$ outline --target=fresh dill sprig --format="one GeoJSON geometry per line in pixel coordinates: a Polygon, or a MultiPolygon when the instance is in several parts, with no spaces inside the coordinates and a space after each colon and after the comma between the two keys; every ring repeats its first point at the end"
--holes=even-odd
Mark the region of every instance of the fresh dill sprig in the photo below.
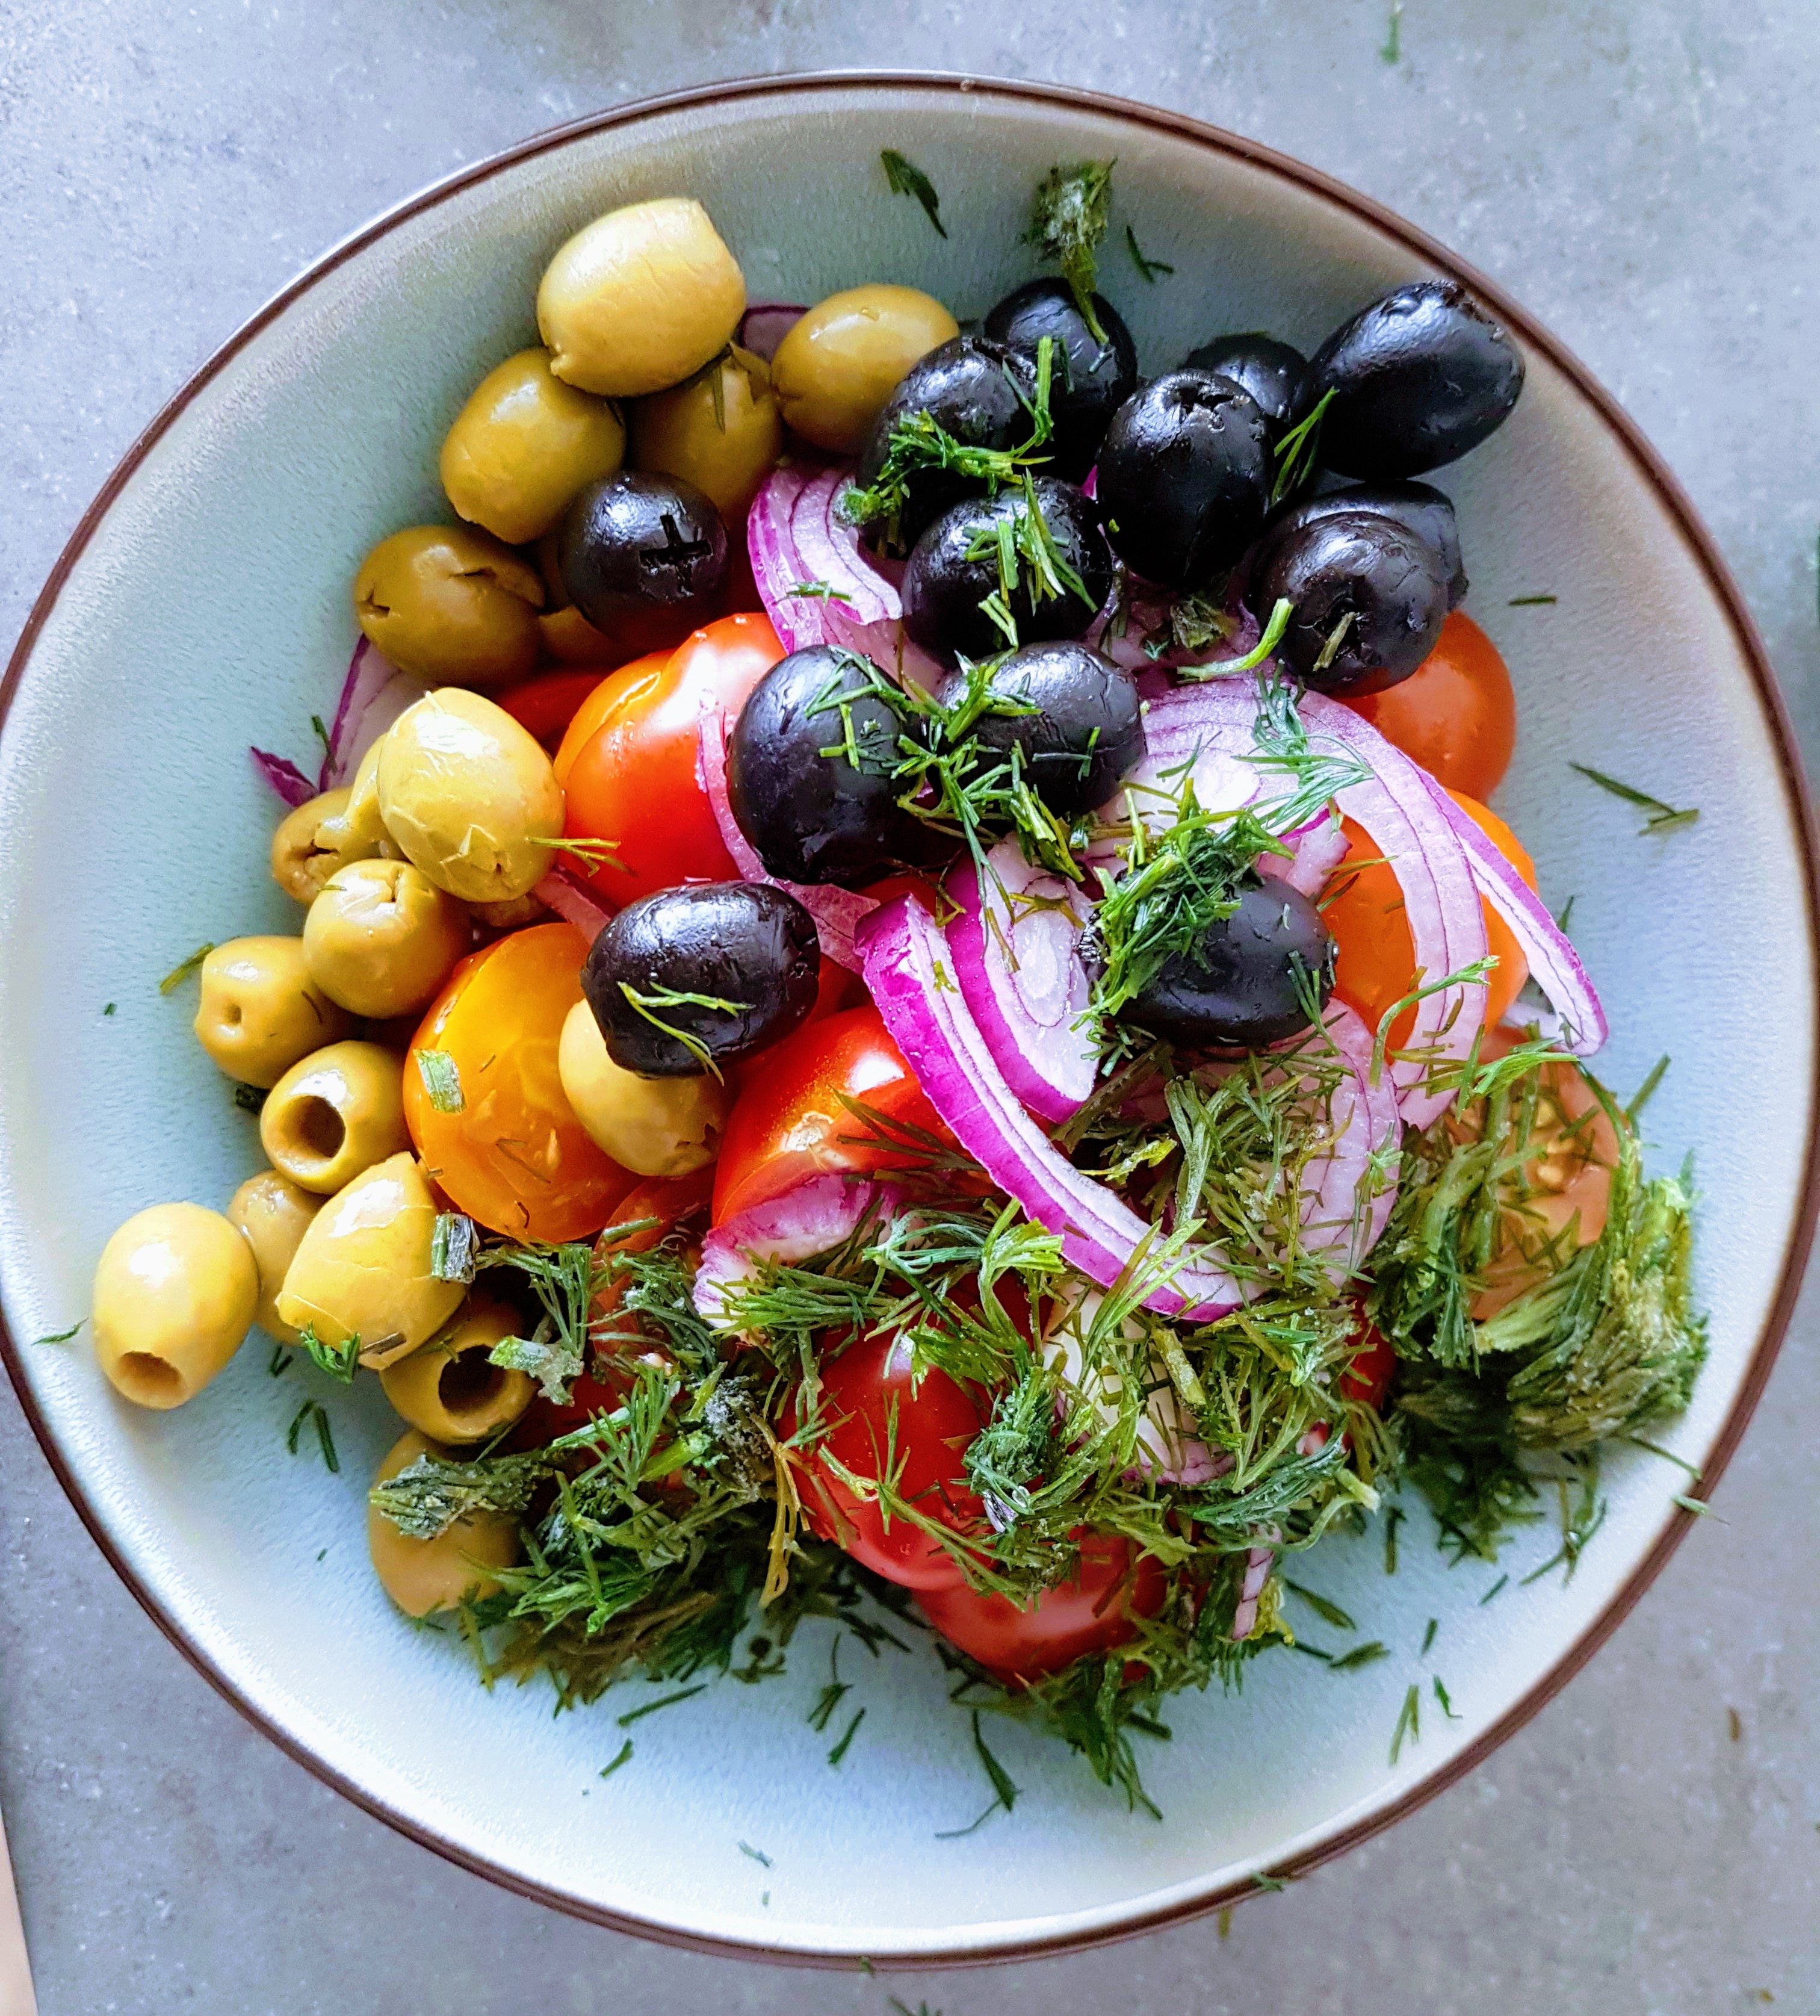
{"type": "Polygon", "coordinates": [[[79,1319],[74,1324],[59,1332],[42,1335],[32,1341],[34,1346],[55,1346],[66,1344],[72,1341],[83,1328],[87,1319],[79,1319]]]}
{"type": "Polygon", "coordinates": [[[1001,511],[976,528],[962,556],[969,563],[991,556],[997,563],[998,585],[979,606],[1005,638],[1008,649],[1015,650],[1020,642],[1015,604],[1020,596],[1034,613],[1047,603],[1074,595],[1092,614],[1098,605],[1079,573],[1060,548],[1048,524],[1027,470],[1016,479],[1021,495],[1009,512],[1001,511]]]}
{"type": "Polygon", "coordinates": [[[158,991],[161,995],[169,995],[187,978],[199,970],[206,959],[217,948],[211,941],[200,945],[163,977],[158,984],[158,991]]]}
{"type": "Polygon", "coordinates": [[[1639,830],[1643,833],[1667,832],[1696,823],[1700,815],[1698,808],[1677,808],[1656,797],[1589,766],[1574,761],[1569,766],[1612,795],[1646,811],[1650,815],[1639,830]]]}
{"type": "Polygon", "coordinates": [[[797,583],[784,591],[787,597],[822,601],[825,603],[840,603],[851,605],[851,597],[823,579],[797,583]]]}
{"type": "Polygon", "coordinates": [[[1052,167],[1037,186],[1026,239],[1037,248],[1039,257],[1059,263],[1079,311],[1095,342],[1103,346],[1109,340],[1092,303],[1098,272],[1098,250],[1109,225],[1113,161],[1078,163],[1071,167],[1052,167]]]}
{"type": "Polygon", "coordinates": [[[931,225],[943,239],[949,236],[939,216],[940,197],[927,176],[899,151],[889,149],[882,150],[879,157],[891,193],[911,196],[921,205],[931,225]]]}
{"type": "Polygon", "coordinates": [[[358,1366],[361,1345],[358,1332],[338,1345],[323,1343],[312,1327],[306,1325],[300,1332],[298,1341],[315,1366],[341,1384],[351,1384],[358,1366]]]}
{"type": "MultiPolygon", "coordinates": [[[[1273,507],[1300,487],[1314,471],[1318,450],[1320,432],[1325,412],[1336,394],[1336,388],[1329,387],[1304,418],[1286,432],[1273,452],[1279,466],[1272,484],[1270,501],[1273,507]]],[[[1334,647],[1335,639],[1329,638],[1329,648],[1334,647]]]]}
{"type": "Polygon", "coordinates": [[[720,1080],[723,1074],[705,1041],[697,1034],[664,1018],[656,1010],[693,1006],[732,1018],[750,1010],[752,1004],[656,985],[648,990],[639,990],[628,981],[618,982],[621,995],[641,1017],[681,1046],[703,1070],[720,1080]]]}
{"type": "Polygon", "coordinates": [[[1177,270],[1173,265],[1146,256],[1141,250],[1132,225],[1128,222],[1125,232],[1126,243],[1134,265],[1143,281],[1153,284],[1159,275],[1173,275],[1177,270]]]}

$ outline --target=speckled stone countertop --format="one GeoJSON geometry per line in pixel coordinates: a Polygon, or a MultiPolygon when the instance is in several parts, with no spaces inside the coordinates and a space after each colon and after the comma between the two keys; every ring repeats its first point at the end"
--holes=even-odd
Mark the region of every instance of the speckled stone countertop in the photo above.
{"type": "MultiPolygon", "coordinates": [[[[1062,0],[1021,8],[804,0],[397,0],[354,7],[322,0],[0,0],[0,635],[10,639],[79,513],[142,423],[221,337],[323,247],[420,184],[552,123],[631,97],[728,75],[866,63],[1060,79],[1182,109],[1302,157],[1400,210],[1504,283],[1554,328],[1630,408],[1693,494],[1761,624],[1811,760],[1820,748],[1815,347],[1820,292],[1820,20],[1811,0],[1406,0],[1394,63],[1379,0],[1062,0]]],[[[113,1577],[65,1502],[7,1392],[0,1392],[0,1787],[45,2015],[415,2016],[416,2012],[875,2012],[924,1999],[951,2016],[1063,2016],[1107,2008],[1228,2015],[1700,2016],[1820,2007],[1820,1811],[1814,1449],[1820,1304],[1809,1294],[1751,1432],[1703,1521],[1609,1647],[1531,1725],[1460,1786],[1347,1859],[1237,1913],[1084,1957],[977,1973],[876,1981],[689,1957],[569,1921],[443,1863],[328,1791],[247,1726],[170,1648],[113,1577]]],[[[1748,930],[1748,904],[1700,929],[1748,930]]]]}

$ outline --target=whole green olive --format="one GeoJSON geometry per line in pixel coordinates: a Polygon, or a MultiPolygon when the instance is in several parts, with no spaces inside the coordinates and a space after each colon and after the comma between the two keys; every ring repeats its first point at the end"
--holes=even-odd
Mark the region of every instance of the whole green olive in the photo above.
{"type": "MultiPolygon", "coordinates": [[[[371,807],[370,820],[357,805],[356,789],[343,786],[311,799],[290,812],[277,828],[271,846],[272,878],[286,893],[304,905],[312,902],[331,875],[351,862],[372,858],[387,850],[387,840],[370,789],[365,802],[371,807]]],[[[368,752],[376,765],[376,752],[368,752]]]]}
{"type": "Polygon", "coordinates": [[[775,463],[782,443],[782,425],[764,361],[753,353],[731,345],[726,352],[684,383],[637,401],[630,409],[631,460],[637,470],[682,477],[705,494],[730,524],[743,517],[761,482],[775,463]]]}
{"type": "Polygon", "coordinates": [[[620,1166],[645,1176],[680,1176],[705,1167],[715,1160],[731,1100],[724,1083],[710,1075],[649,1078],[624,1068],[612,1060],[592,1010],[584,1000],[570,1008],[561,1033],[557,1057],[563,1094],[590,1139],[620,1166]]]}
{"type": "Polygon", "coordinates": [[[298,1333],[277,1316],[275,1300],[303,1235],[323,1203],[322,1197],[304,1190],[272,1169],[252,1175],[238,1188],[229,1203],[225,1216],[241,1232],[251,1247],[258,1273],[258,1299],[254,1320],[275,1339],[293,1345],[299,1341],[298,1333]]]}
{"type": "Polygon", "coordinates": [[[631,204],[607,213],[572,236],[558,250],[541,279],[537,297],[538,323],[556,377],[590,392],[614,398],[637,398],[678,383],[700,368],[729,342],[745,308],[746,290],[741,271],[699,201],[673,196],[631,204]]]}
{"type": "MultiPolygon", "coordinates": [[[[479,1598],[495,1593],[499,1586],[485,1571],[511,1565],[519,1557],[518,1522],[509,1515],[487,1510],[466,1513],[434,1539],[423,1539],[404,1533],[377,1508],[369,1506],[367,1517],[369,1551],[377,1578],[392,1600],[409,1616],[421,1618],[456,1607],[466,1595],[479,1598]]],[[[375,1474],[375,1485],[386,1482],[422,1457],[444,1457],[448,1451],[413,1428],[392,1446],[375,1474]]]]}
{"type": "Polygon", "coordinates": [[[458,416],[443,444],[439,470],[445,491],[458,514],[513,545],[538,539],[555,524],[570,498],[586,484],[620,467],[624,452],[625,430],[613,406],[555,377],[545,350],[538,347],[516,353],[484,377],[458,416]]]}
{"type": "Polygon", "coordinates": [[[320,992],[353,1013],[375,1020],[412,1013],[429,1005],[458,959],[473,948],[469,919],[459,904],[408,862],[374,860],[351,864],[330,878],[306,917],[300,945],[310,977],[320,992]]]}
{"type": "Polygon", "coordinates": [[[260,1114],[261,1146],[274,1167],[304,1189],[323,1195],[336,1193],[365,1169],[395,1154],[409,1143],[403,1111],[402,1062],[397,1053],[372,1042],[351,1040],[333,1044],[302,1059],[272,1086],[260,1114]]]}
{"type": "Polygon", "coordinates": [[[185,1403],[218,1374],[239,1348],[254,1319],[259,1295],[259,1273],[252,1248],[237,1228],[222,1215],[188,1202],[154,1206],[130,1218],[115,1232],[103,1251],[94,1278],[91,1319],[97,1359],[109,1381],[127,1399],[142,1406],[166,1410],[185,1403]]]}
{"type": "Polygon", "coordinates": [[[439,1208],[419,1165],[408,1148],[367,1168],[329,1201],[304,1231],[276,1302],[280,1319],[331,1348],[343,1348],[358,1337],[360,1362],[379,1370],[416,1348],[445,1326],[466,1295],[463,1284],[438,1279],[433,1267],[433,1235],[439,1208]]]}
{"type": "Polygon", "coordinates": [[[411,1426],[444,1443],[477,1442],[495,1434],[524,1413],[535,1392],[532,1381],[523,1373],[490,1363],[492,1348],[520,1331],[522,1321],[509,1305],[477,1294],[446,1331],[380,1372],[381,1387],[391,1406],[411,1426]]]}
{"type": "Polygon", "coordinates": [[[225,1075],[246,1084],[269,1089],[303,1057],[340,1039],[347,1031],[347,1016],[311,976],[302,938],[261,934],[236,939],[212,949],[203,962],[194,1031],[207,1053],[225,1075]]]}
{"type": "Polygon", "coordinates": [[[354,578],[354,599],[357,619],[367,638],[394,666],[426,680],[489,689],[528,677],[538,660],[538,614],[545,592],[537,570],[500,541],[469,527],[420,526],[404,529],[379,543],[365,558],[354,578]]]}
{"type": "Polygon", "coordinates": [[[891,394],[915,362],[959,333],[957,321],[946,308],[925,293],[899,285],[870,284],[837,292],[811,308],[788,329],[774,355],[771,368],[772,386],[786,423],[803,438],[840,455],[857,455],[891,394]]]}
{"type": "Polygon", "coordinates": [[[380,809],[388,831],[409,861],[440,888],[464,902],[491,904],[525,895],[547,874],[563,828],[564,801],[548,754],[524,728],[493,702],[459,688],[442,688],[427,695],[401,715],[384,738],[376,776],[380,809]]]}

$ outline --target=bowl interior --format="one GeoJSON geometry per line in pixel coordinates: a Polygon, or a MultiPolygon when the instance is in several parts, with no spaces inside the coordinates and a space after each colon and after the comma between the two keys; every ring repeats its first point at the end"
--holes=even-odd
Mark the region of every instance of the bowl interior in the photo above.
{"type": "MultiPolygon", "coordinates": [[[[558,1718],[542,1686],[484,1694],[460,1642],[403,1624],[366,1569],[362,1487],[394,1429],[376,1391],[327,1392],[342,1469],[284,1446],[306,1375],[271,1378],[257,1337],[199,1404],[163,1417],[118,1403],[85,1348],[30,1345],[85,1313],[94,1256],[120,1218],[171,1197],[219,1204],[259,1161],[255,1127],[189,1036],[185,992],[161,999],[157,980],[200,941],[298,925],[264,872],[273,807],[245,758],[249,742],[306,756],[354,639],[347,585],[365,548],[394,526],[445,515],[434,472],[441,435],[481,373],[529,340],[538,272],[569,231],[611,204],[673,191],[699,196],[743,263],[752,297],[805,300],[872,278],[912,281],[973,315],[1030,271],[1019,238],[1032,184],[1052,162],[1117,157],[1117,206],[1105,277],[1153,373],[1218,330],[1266,327],[1306,347],[1387,283],[1435,268],[1387,227],[1268,161],[1143,117],[1002,88],[851,83],[759,85],[566,137],[410,211],[297,293],[196,389],[102,516],[30,651],[0,743],[0,1287],[22,1376],[75,1489],[124,1571],[218,1679],[349,1791],[457,1855],[581,1910],[672,1934],[810,1954],[957,1956],[1084,1937],[1184,1908],[1368,1823],[1462,1756],[1592,1629],[1668,1525],[1681,1474],[1634,1449],[1606,1464],[1604,1523],[1574,1576],[1520,1580],[1557,1548],[1552,1515],[1498,1565],[1448,1568],[1414,1508],[1389,1577],[1382,1534],[1326,1543],[1295,1572],[1343,1606],[1391,1656],[1346,1673],[1284,1653],[1254,1664],[1242,1694],[1184,1698],[1144,1760],[1162,1819],[1129,1811],[1062,1749],[1008,1725],[991,1739],[1023,1796],[960,1838],[992,1795],[933,1657],[841,1646],[842,1715],[820,1733],[805,1719],[829,1672],[829,1628],[804,1627],[779,1679],[714,1687],[621,1730],[615,1719],[654,1694],[640,1683],[558,1718]],[[941,190],[946,239],[884,184],[879,148],[908,153],[941,190]],[[1391,1733],[1410,1683],[1424,1687],[1421,1736],[1389,1762],[1391,1733]],[[1175,276],[1146,286],[1124,251],[1125,221],[1175,276]],[[866,1719],[838,1769],[827,1751],[858,1706],[866,1719]],[[1459,1720],[1440,1716],[1429,1675],[1442,1676],[1459,1720]],[[628,1733],[632,1762],[601,1779],[628,1733]]],[[[1662,1438],[1697,1467],[1722,1433],[1797,1244],[1814,1067],[1813,953],[1799,818],[1782,747],[1742,639],[1696,547],[1644,466],[1566,369],[1531,345],[1527,391],[1510,425],[1441,480],[1459,505],[1474,613],[1509,657],[1520,696],[1519,749],[1499,804],[1536,856],[1545,898],[1564,905],[1615,1029],[1602,1070],[1626,1094],[1664,1051],[1676,1059],[1648,1112],[1660,1165],[1692,1152],[1703,1195],[1699,1290],[1712,1316],[1712,1358],[1691,1409],[1662,1438]],[[1568,768],[1586,761],[1701,815],[1665,838],[1568,768]],[[1757,888],[1748,934],[1715,927],[1736,913],[1739,862],[1757,888]]],[[[1300,1609],[1314,1643],[1342,1641],[1300,1609]]]]}

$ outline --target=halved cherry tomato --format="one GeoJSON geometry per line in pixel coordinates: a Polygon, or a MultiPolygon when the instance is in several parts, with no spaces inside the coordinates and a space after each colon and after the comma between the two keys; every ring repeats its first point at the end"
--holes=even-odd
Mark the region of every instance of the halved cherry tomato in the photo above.
{"type": "MultiPolygon", "coordinates": [[[[807,1017],[790,1033],[793,1037],[802,1029],[864,1003],[867,996],[859,976],[823,955],[819,962],[817,995],[807,1017]]],[[[733,1061],[725,1067],[726,1082],[736,1094],[750,1079],[767,1075],[778,1045],[774,1045],[733,1061]]]]}
{"type": "MultiPolygon", "coordinates": [[[[926,1370],[912,1395],[910,1348],[900,1337],[878,1335],[861,1339],[822,1363],[820,1410],[828,1432],[798,1463],[798,1487],[805,1517],[813,1530],[887,1579],[922,1591],[961,1586],[962,1574],[944,1546],[909,1518],[887,1517],[878,1503],[858,1496],[825,1460],[829,1457],[857,1478],[873,1481],[889,1473],[900,1496],[921,1514],[957,1532],[978,1531],[984,1525],[981,1501],[966,1484],[963,1456],[990,1413],[990,1406],[937,1369],[926,1370]]],[[[785,1417],[786,1434],[796,1433],[794,1408],[785,1417]]]]}
{"type": "Polygon", "coordinates": [[[552,761],[558,782],[563,785],[579,752],[610,718],[649,693],[674,652],[667,648],[637,658],[609,673],[595,673],[594,683],[576,707],[562,736],[552,761]]]}
{"type": "Polygon", "coordinates": [[[497,703],[549,750],[558,746],[577,709],[602,682],[604,674],[599,667],[546,673],[496,695],[497,703]]]}
{"type": "MultiPolygon", "coordinates": [[[[1351,820],[1342,821],[1351,847],[1332,876],[1335,895],[1324,905],[1322,920],[1336,947],[1334,992],[1357,1011],[1374,1032],[1382,1016],[1416,985],[1415,954],[1399,884],[1375,842],[1351,820]]],[[[1484,909],[1488,949],[1499,961],[1486,985],[1485,1021],[1494,1027],[1512,1003],[1527,977],[1527,961],[1509,927],[1487,902],[1484,909]]],[[[1537,883],[1533,862],[1505,823],[1488,808],[1456,790],[1448,794],[1497,846],[1533,891],[1537,883]]],[[[1404,1010],[1393,1024],[1389,1040],[1392,1049],[1405,1041],[1415,1017],[1413,1006],[1404,1010]]]]}
{"type": "Polygon", "coordinates": [[[589,878],[601,898],[616,907],[684,883],[737,879],[737,870],[723,842],[700,773],[700,733],[703,715],[715,710],[734,715],[764,673],[785,655],[772,625],[763,615],[742,614],[721,618],[683,641],[653,681],[632,681],[617,693],[610,711],[559,776],[566,792],[567,836],[610,844],[614,857],[592,870],[589,878]]]}
{"type": "Polygon", "coordinates": [[[1339,1393],[1347,1401],[1363,1402],[1379,1411],[1387,1395],[1397,1363],[1394,1351],[1376,1327],[1360,1311],[1358,1348],[1348,1367],[1339,1381],[1339,1393]]]}
{"type": "Polygon", "coordinates": [[[807,1024],[763,1054],[764,1071],[754,1072],[734,1103],[724,1134],[715,1178],[714,1219],[721,1224],[736,1212],[770,1201],[807,1176],[830,1171],[861,1173],[915,1166],[919,1158],[881,1143],[843,1102],[843,1096],[862,1103],[888,1121],[951,1139],[875,1007],[867,1004],[807,1024]]]}
{"type": "Polygon", "coordinates": [[[579,972],[589,947],[585,936],[568,923],[550,923],[516,932],[462,961],[420,1024],[404,1071],[406,1125],[427,1172],[459,1208],[490,1229],[523,1240],[558,1243],[592,1235],[606,1223],[637,1179],[607,1157],[587,1135],[563,1093],[556,1062],[561,1028],[570,1009],[581,999],[579,972]],[[415,1056],[424,1049],[441,1050],[454,1060],[460,1084],[461,1110],[445,1112],[432,1103],[415,1056]]]}
{"type": "Polygon", "coordinates": [[[1414,674],[1390,689],[1343,702],[1375,725],[1386,738],[1430,771],[1444,787],[1483,801],[1493,793],[1509,766],[1516,738],[1515,700],[1508,668],[1486,633],[1461,610],[1448,615],[1433,651],[1414,674]]]}
{"type": "Polygon", "coordinates": [[[942,1635],[1009,1685],[1027,1684],[1059,1670],[1081,1657],[1108,1651],[1137,1635],[1133,1618],[1151,1616],[1160,1610],[1167,1593],[1167,1573],[1153,1556],[1133,1557],[1130,1544],[1121,1536],[1091,1533],[1081,1536],[1078,1579],[1047,1591],[1027,1611],[998,1594],[978,1593],[967,1587],[919,1590],[917,1602],[929,1622],[942,1635]]]}

